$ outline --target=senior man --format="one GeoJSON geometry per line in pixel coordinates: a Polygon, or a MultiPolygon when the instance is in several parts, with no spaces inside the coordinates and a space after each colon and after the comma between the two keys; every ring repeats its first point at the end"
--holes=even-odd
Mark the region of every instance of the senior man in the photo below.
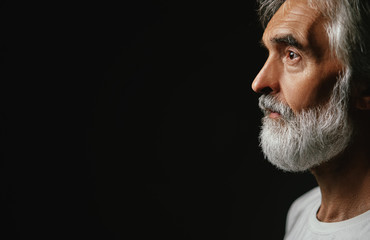
{"type": "Polygon", "coordinates": [[[259,0],[259,13],[265,30],[262,39],[262,44],[269,52],[268,59],[253,82],[252,87],[255,92],[262,94],[259,100],[259,105],[265,115],[262,121],[262,127],[260,135],[260,145],[265,156],[272,164],[285,171],[297,172],[310,170],[317,180],[319,187],[313,189],[296,200],[288,211],[285,239],[299,240],[308,239],[370,239],[370,5],[368,1],[353,0],[259,0]]]}

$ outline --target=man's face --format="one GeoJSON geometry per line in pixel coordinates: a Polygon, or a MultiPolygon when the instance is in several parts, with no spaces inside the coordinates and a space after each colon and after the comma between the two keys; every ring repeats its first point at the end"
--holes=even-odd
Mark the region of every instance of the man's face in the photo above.
{"type": "Polygon", "coordinates": [[[309,169],[333,158],[344,151],[351,139],[353,128],[348,117],[348,108],[347,104],[349,88],[348,80],[349,74],[340,75],[342,67],[337,59],[331,52],[327,35],[325,28],[326,20],[318,11],[313,9],[307,4],[307,0],[287,0],[272,18],[263,34],[263,43],[269,51],[269,56],[264,66],[253,82],[252,87],[254,91],[264,94],[260,97],[260,106],[265,114],[260,139],[263,152],[270,162],[282,169],[289,171],[304,171],[309,169]]]}
{"type": "MultiPolygon", "coordinates": [[[[255,92],[264,93],[268,93],[275,96],[281,101],[286,104],[295,112],[325,103],[328,99],[341,67],[338,61],[333,58],[330,51],[328,38],[324,28],[325,20],[323,16],[317,11],[308,6],[307,0],[287,0],[271,19],[263,35],[263,43],[269,51],[269,56],[265,64],[253,82],[252,87],[255,92]]],[[[275,118],[279,118],[279,113],[271,113],[270,117],[275,118]]]]}

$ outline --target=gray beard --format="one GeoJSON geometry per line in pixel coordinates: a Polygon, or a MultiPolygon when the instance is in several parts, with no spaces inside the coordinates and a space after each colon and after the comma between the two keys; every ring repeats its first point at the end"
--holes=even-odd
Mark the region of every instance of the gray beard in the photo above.
{"type": "Polygon", "coordinates": [[[353,130],[353,126],[348,115],[349,81],[350,73],[348,70],[347,73],[339,77],[328,102],[324,106],[312,108],[295,113],[286,105],[277,100],[276,98],[270,95],[264,95],[259,98],[259,106],[266,115],[262,120],[262,126],[259,138],[264,155],[271,163],[280,169],[292,172],[298,172],[305,171],[332,159],[344,151],[352,139],[353,130]],[[267,116],[270,111],[268,109],[280,113],[281,117],[277,119],[272,119],[267,116]]]}

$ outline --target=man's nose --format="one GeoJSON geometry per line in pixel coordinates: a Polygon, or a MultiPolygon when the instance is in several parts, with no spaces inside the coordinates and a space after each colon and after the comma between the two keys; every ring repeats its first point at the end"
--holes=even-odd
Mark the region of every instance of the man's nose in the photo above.
{"type": "Polygon", "coordinates": [[[277,93],[279,90],[279,73],[276,68],[276,67],[272,61],[268,59],[265,64],[256,77],[252,83],[252,89],[257,93],[266,94],[273,93],[277,93]]]}

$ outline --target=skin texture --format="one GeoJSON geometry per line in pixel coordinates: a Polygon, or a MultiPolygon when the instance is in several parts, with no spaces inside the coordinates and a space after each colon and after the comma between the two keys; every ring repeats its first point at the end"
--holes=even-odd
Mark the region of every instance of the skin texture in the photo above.
{"type": "MultiPolygon", "coordinates": [[[[277,12],[270,21],[263,35],[262,42],[269,52],[269,56],[265,64],[252,83],[253,90],[258,93],[275,95],[280,101],[286,104],[295,112],[312,107],[325,104],[329,98],[338,75],[343,67],[333,54],[329,46],[329,42],[324,27],[327,20],[317,11],[309,7],[306,0],[287,0],[277,12]]],[[[351,101],[350,114],[356,128],[356,133],[352,143],[343,154],[311,170],[320,187],[322,195],[322,203],[317,215],[318,220],[325,222],[336,222],[348,219],[370,210],[370,148],[369,144],[370,128],[370,96],[353,92],[351,101]]],[[[280,117],[278,113],[273,112],[268,116],[275,119],[280,117]]]]}

